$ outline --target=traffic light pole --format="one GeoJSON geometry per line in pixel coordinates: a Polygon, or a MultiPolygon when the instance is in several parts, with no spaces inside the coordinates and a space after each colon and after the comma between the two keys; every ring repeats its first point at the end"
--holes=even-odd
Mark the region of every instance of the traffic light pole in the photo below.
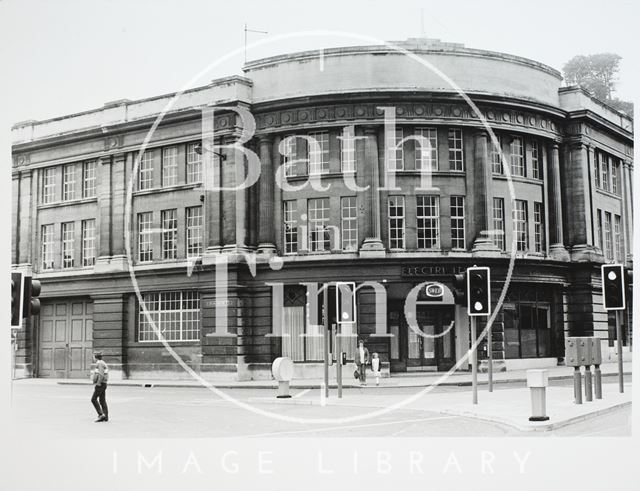
{"type": "Polygon", "coordinates": [[[339,321],[336,324],[336,342],[335,340],[336,347],[335,347],[337,358],[336,368],[337,386],[337,390],[338,398],[342,398],[342,351],[341,353],[342,345],[341,339],[342,329],[342,325],[339,321]]]}
{"type": "Polygon", "coordinates": [[[470,355],[472,367],[472,398],[473,404],[478,404],[477,375],[477,350],[473,347],[477,339],[476,320],[475,316],[470,317],[471,329],[471,351],[470,355]]]}
{"type": "Polygon", "coordinates": [[[487,334],[488,356],[488,391],[493,393],[493,369],[492,338],[492,330],[490,326],[487,334]]]}
{"type": "Polygon", "coordinates": [[[620,313],[624,311],[617,310],[615,311],[616,329],[616,340],[618,360],[619,384],[619,392],[622,393],[624,392],[623,367],[622,339],[622,331],[620,317],[620,313]]]}
{"type": "Polygon", "coordinates": [[[330,340],[329,317],[329,302],[328,287],[323,290],[323,306],[324,310],[323,314],[324,322],[324,392],[325,398],[329,398],[329,356],[330,340]]]}

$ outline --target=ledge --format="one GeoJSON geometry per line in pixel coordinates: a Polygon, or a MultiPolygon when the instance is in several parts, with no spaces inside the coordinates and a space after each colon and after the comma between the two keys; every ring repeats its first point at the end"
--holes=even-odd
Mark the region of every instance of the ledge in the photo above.
{"type": "Polygon", "coordinates": [[[71,200],[63,201],[58,201],[50,203],[40,204],[36,207],[39,209],[44,209],[55,208],[65,206],[71,206],[90,203],[97,202],[97,195],[96,197],[75,199],[71,200]]]}

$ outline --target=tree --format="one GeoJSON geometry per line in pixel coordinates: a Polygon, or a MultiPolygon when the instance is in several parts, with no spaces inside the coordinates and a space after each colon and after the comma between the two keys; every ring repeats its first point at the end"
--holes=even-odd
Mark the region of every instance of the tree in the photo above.
{"type": "Polygon", "coordinates": [[[612,96],[616,88],[616,76],[619,70],[619,63],[622,58],[618,55],[613,53],[600,53],[602,54],[584,55],[578,55],[567,62],[563,68],[565,78],[568,83],[578,85],[582,87],[597,98],[606,102],[612,100],[612,96]]]}

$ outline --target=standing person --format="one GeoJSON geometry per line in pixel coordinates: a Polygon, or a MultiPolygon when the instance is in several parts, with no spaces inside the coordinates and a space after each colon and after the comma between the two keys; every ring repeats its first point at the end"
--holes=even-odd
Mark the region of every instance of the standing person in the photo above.
{"type": "Polygon", "coordinates": [[[355,360],[359,375],[361,385],[366,385],[366,368],[369,363],[370,359],[369,351],[364,345],[364,341],[360,338],[358,349],[356,353],[355,360]]]}
{"type": "Polygon", "coordinates": [[[106,400],[106,393],[108,377],[108,366],[102,359],[102,353],[98,351],[93,353],[96,363],[96,367],[93,373],[92,378],[94,385],[94,392],[91,401],[98,414],[98,419],[94,422],[104,422],[108,421],[108,408],[106,400]]]}
{"type": "Polygon", "coordinates": [[[380,375],[380,360],[379,356],[377,352],[372,353],[372,361],[371,359],[372,369],[376,383],[376,385],[379,385],[380,375]]]}

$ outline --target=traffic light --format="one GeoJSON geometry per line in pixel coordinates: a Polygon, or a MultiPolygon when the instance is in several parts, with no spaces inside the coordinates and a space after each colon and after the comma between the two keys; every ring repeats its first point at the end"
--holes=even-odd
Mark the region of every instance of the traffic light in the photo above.
{"type": "Polygon", "coordinates": [[[603,301],[605,311],[606,310],[625,310],[625,304],[624,269],[622,264],[610,264],[601,266],[602,279],[603,301]]]}
{"type": "Polygon", "coordinates": [[[336,307],[337,323],[356,323],[356,306],[355,283],[351,282],[336,282],[336,307]]]}
{"type": "Polygon", "coordinates": [[[454,300],[456,305],[465,306],[466,304],[466,296],[467,286],[466,277],[466,273],[460,273],[454,275],[453,284],[453,292],[454,300]]]}
{"type": "Polygon", "coordinates": [[[11,272],[11,328],[20,329],[22,324],[23,300],[23,274],[20,272],[11,272]]]}
{"type": "Polygon", "coordinates": [[[490,273],[488,267],[477,267],[467,268],[467,307],[469,316],[488,316],[490,313],[490,273]]]}
{"type": "Polygon", "coordinates": [[[40,301],[38,297],[41,292],[41,286],[40,281],[36,280],[29,276],[24,277],[24,290],[23,313],[23,318],[27,318],[29,319],[34,315],[38,315],[40,311],[40,301]]]}

